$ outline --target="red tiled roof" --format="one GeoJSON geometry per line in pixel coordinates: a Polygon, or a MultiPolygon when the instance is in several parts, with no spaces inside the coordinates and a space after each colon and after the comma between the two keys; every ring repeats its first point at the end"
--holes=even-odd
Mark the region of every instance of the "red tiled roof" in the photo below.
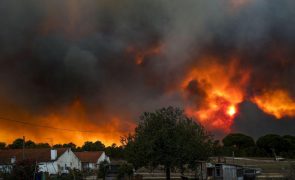
{"type": "MultiPolygon", "coordinates": [[[[39,162],[47,162],[51,161],[51,153],[50,148],[45,148],[39,149],[35,148],[37,149],[25,149],[24,151],[24,155],[25,159],[31,159],[35,160],[39,162]]],[[[11,158],[16,157],[16,161],[18,161],[22,160],[23,156],[23,150],[21,149],[3,149],[5,150],[0,150],[0,164],[10,164],[11,162],[11,158]]],[[[57,158],[63,154],[68,148],[57,148],[57,158]]]]}
{"type": "Polygon", "coordinates": [[[80,159],[81,162],[96,163],[97,163],[97,161],[100,157],[102,155],[103,151],[96,151],[90,152],[86,151],[88,152],[74,152],[76,156],[80,159]]]}

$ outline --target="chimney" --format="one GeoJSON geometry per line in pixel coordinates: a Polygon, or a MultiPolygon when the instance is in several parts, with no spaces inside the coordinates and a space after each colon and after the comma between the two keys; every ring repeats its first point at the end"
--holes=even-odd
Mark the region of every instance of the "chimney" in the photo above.
{"type": "Polygon", "coordinates": [[[51,160],[56,160],[57,156],[57,150],[55,149],[51,149],[51,160]]]}
{"type": "Polygon", "coordinates": [[[15,164],[16,160],[16,157],[15,156],[11,158],[11,164],[15,164]]]}

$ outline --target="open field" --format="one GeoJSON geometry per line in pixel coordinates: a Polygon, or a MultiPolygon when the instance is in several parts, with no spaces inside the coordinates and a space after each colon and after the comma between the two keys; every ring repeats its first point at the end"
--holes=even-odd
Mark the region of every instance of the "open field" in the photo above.
{"type": "Polygon", "coordinates": [[[241,165],[247,167],[261,168],[263,174],[264,173],[286,173],[288,170],[289,172],[290,165],[291,163],[295,163],[295,160],[289,160],[287,159],[283,161],[274,161],[273,159],[269,158],[234,158],[228,157],[226,158],[225,159],[226,163],[235,164],[241,165]]]}

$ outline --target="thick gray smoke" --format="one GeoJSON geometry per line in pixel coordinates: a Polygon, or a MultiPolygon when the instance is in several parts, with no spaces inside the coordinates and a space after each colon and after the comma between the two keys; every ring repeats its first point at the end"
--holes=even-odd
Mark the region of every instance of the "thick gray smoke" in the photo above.
{"type": "MultiPolygon", "coordinates": [[[[249,97],[270,88],[282,88],[295,97],[295,33],[295,2],[291,0],[262,0],[258,1],[250,0],[244,0],[234,3],[235,0],[213,0],[207,1],[189,0],[185,1],[177,0],[73,0],[53,0],[43,1],[29,0],[25,1],[3,0],[0,4],[0,93],[1,107],[6,107],[11,104],[20,107],[33,114],[49,113],[52,109],[56,110],[60,107],[67,106],[78,98],[85,106],[90,116],[98,110],[106,114],[110,113],[120,115],[135,120],[141,112],[155,109],[164,106],[171,105],[183,107],[186,103],[179,91],[178,87],[187,71],[198,64],[198,57],[208,53],[220,57],[220,63],[228,64],[228,57],[234,53],[241,58],[240,69],[251,69],[252,74],[247,91],[249,97]],[[136,53],[145,51],[156,46],[162,46],[160,55],[148,54],[143,57],[143,63],[139,65],[135,63],[136,53]],[[271,55],[275,50],[279,56],[271,55]]],[[[246,104],[234,128],[240,131],[256,135],[253,131],[255,122],[262,124],[259,128],[261,132],[266,132],[271,127],[277,132],[287,126],[295,125],[295,121],[280,121],[280,126],[270,125],[267,121],[268,117],[261,112],[256,112],[251,105],[246,104]],[[249,129],[245,124],[254,125],[249,129]],[[246,117],[252,118],[246,121],[246,117]]],[[[202,95],[203,90],[196,90],[192,98],[202,95]]],[[[1,108],[0,112],[5,114],[6,108],[1,108]]],[[[295,134],[295,129],[287,132],[295,134]]],[[[239,81],[238,77],[231,82],[239,81]]]]}

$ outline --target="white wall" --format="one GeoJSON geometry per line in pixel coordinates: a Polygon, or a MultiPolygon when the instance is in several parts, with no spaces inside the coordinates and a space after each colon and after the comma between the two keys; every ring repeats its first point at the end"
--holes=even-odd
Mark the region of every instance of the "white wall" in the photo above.
{"type": "Polygon", "coordinates": [[[59,173],[56,161],[51,161],[53,162],[43,162],[38,164],[39,166],[39,171],[48,172],[50,174],[57,174],[59,173]]]}
{"type": "Polygon", "coordinates": [[[10,173],[12,170],[12,165],[0,165],[0,171],[4,173],[10,173]]]}
{"type": "Polygon", "coordinates": [[[97,161],[98,166],[101,162],[102,162],[106,160],[109,164],[110,162],[110,160],[108,156],[106,156],[105,152],[103,152],[97,161]]]}
{"type": "Polygon", "coordinates": [[[64,170],[65,164],[68,168],[69,167],[72,169],[77,169],[81,170],[81,163],[77,156],[69,149],[66,152],[58,158],[57,163],[57,165],[61,168],[62,166],[64,170]]]}
{"type": "Polygon", "coordinates": [[[39,171],[47,172],[50,174],[55,174],[66,173],[68,172],[65,167],[67,167],[71,169],[77,169],[81,170],[81,163],[77,156],[69,149],[68,149],[56,160],[52,162],[45,162],[39,163],[39,171]]]}

